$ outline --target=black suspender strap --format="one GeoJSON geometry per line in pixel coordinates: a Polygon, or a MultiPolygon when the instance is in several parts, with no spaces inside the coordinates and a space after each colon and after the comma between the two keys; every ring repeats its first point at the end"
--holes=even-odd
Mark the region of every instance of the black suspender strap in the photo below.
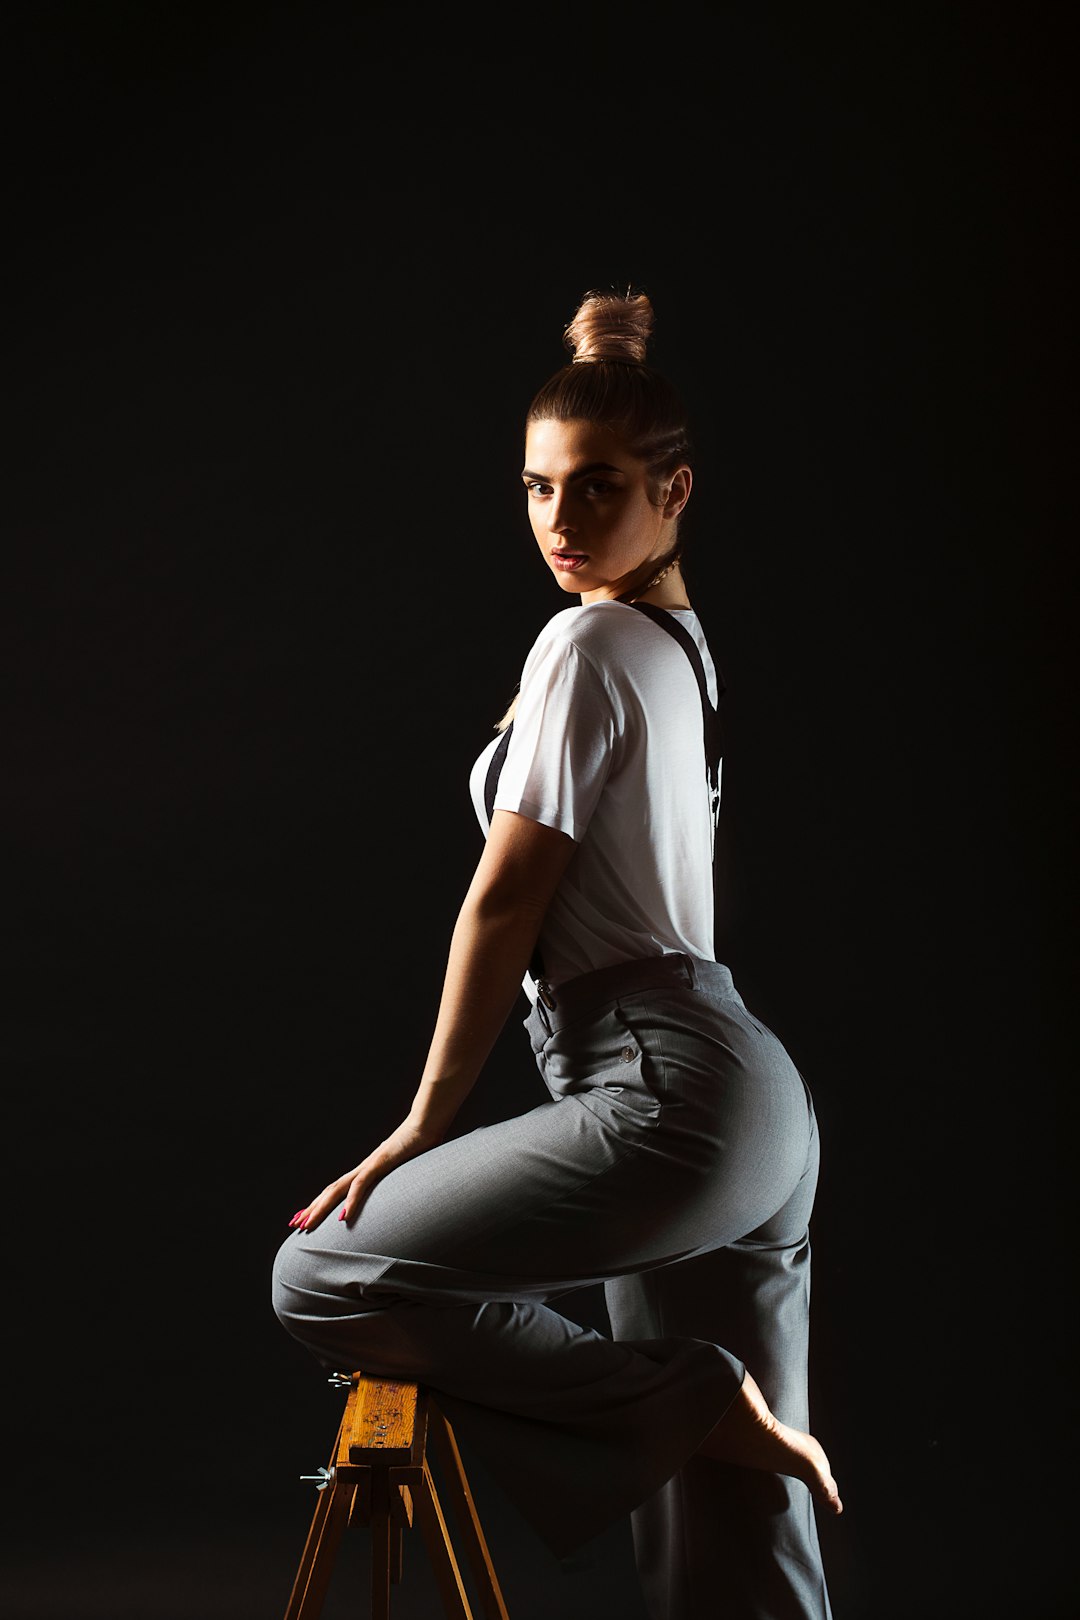
{"type": "MultiPolygon", "coordinates": [[[[696,675],[702,705],[704,742],[707,771],[714,802],[714,815],[716,810],[719,788],[719,763],[722,756],[722,738],[718,709],[713,707],[709,695],[707,677],[698,645],[689,630],[666,610],[650,603],[636,601],[628,604],[644,614],[668,633],[684,650],[696,675]]],[[[718,669],[717,674],[717,691],[718,699],[724,695],[726,686],[718,669]]]]}
{"type": "MultiPolygon", "coordinates": [[[[722,734],[718,710],[710,700],[706,673],[698,645],[689,630],[670,613],[654,604],[637,601],[628,604],[644,614],[665,631],[682,647],[696,675],[702,705],[705,760],[710,791],[714,829],[719,809],[719,781],[722,752],[722,734]]],[[[715,919],[716,891],[715,841],[713,848],[714,934],[713,954],[715,959],[716,928],[715,919]]],[[[718,668],[716,672],[718,702],[727,689],[718,668]]]]}
{"type": "Polygon", "coordinates": [[[489,826],[492,818],[498,783],[508,747],[513,724],[512,719],[505,729],[498,744],[492,755],[485,778],[484,797],[486,814],[489,826]]]}

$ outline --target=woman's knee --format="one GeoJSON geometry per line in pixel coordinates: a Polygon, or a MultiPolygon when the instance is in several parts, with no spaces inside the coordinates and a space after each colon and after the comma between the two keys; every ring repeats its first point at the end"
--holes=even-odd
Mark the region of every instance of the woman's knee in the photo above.
{"type": "Polygon", "coordinates": [[[325,1302],[325,1293],[320,1289],[316,1257],[306,1250],[295,1234],[290,1234],[280,1246],[273,1265],[271,1294],[274,1311],[282,1325],[296,1337],[304,1338],[303,1325],[317,1320],[321,1313],[319,1309],[320,1295],[325,1302]]]}
{"type": "Polygon", "coordinates": [[[296,1232],[287,1236],[277,1252],[272,1271],[272,1303],[277,1317],[290,1333],[305,1341],[317,1336],[322,1325],[346,1314],[351,1318],[362,1316],[370,1307],[366,1298],[368,1286],[380,1277],[387,1264],[385,1257],[347,1250],[340,1252],[319,1233],[313,1235],[296,1232]]]}

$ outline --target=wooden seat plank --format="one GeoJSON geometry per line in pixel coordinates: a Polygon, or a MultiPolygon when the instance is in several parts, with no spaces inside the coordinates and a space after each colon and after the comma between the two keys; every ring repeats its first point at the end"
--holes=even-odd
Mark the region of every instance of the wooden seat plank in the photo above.
{"type": "Polygon", "coordinates": [[[416,1384],[380,1379],[361,1379],[348,1399],[351,1410],[346,1417],[348,1460],[354,1463],[368,1461],[366,1453],[377,1452],[389,1463],[410,1461],[416,1436],[419,1396],[416,1384]]]}

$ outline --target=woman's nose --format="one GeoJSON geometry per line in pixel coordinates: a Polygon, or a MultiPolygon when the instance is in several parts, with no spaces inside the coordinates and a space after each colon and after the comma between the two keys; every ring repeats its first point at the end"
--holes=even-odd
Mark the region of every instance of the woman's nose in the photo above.
{"type": "Polygon", "coordinates": [[[548,508],[548,527],[550,532],[560,534],[573,531],[574,527],[570,506],[564,494],[554,494],[548,508]]]}

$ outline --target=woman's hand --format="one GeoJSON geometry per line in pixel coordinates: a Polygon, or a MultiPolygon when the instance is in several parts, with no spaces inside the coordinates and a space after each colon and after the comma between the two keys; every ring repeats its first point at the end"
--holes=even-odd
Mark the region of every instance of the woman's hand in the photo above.
{"type": "Polygon", "coordinates": [[[292,1229],[309,1231],[315,1228],[336,1205],[345,1199],[338,1218],[348,1222],[357,1211],[374,1185],[398,1165],[437,1145],[442,1138],[406,1120],[357,1166],[327,1186],[310,1205],[297,1211],[288,1224],[292,1229]]]}

